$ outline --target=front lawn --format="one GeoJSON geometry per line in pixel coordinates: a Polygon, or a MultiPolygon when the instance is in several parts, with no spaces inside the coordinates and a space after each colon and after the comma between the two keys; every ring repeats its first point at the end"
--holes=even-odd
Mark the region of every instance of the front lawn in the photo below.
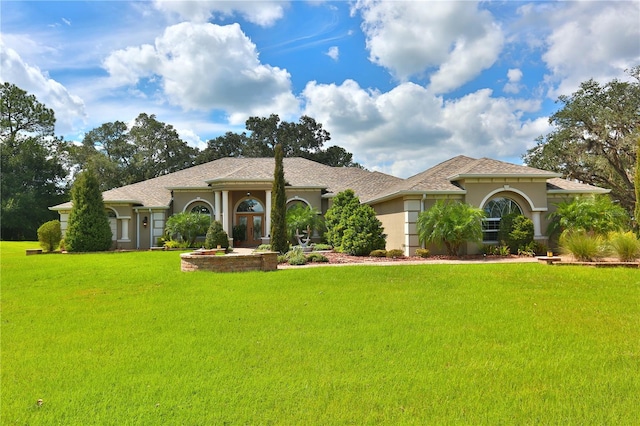
{"type": "Polygon", "coordinates": [[[1,424],[64,425],[178,424],[182,425],[335,424],[635,424],[640,416],[640,272],[630,269],[600,269],[523,264],[356,266],[225,274],[180,272],[179,252],[151,252],[25,256],[25,248],[37,248],[37,243],[1,243],[1,424]]]}

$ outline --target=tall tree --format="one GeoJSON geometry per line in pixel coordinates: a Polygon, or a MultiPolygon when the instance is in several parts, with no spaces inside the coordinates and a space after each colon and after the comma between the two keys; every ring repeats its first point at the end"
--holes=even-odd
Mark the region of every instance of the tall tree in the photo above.
{"type": "Polygon", "coordinates": [[[207,142],[207,147],[198,153],[196,163],[200,164],[216,160],[220,158],[231,157],[241,157],[246,156],[247,137],[246,133],[238,134],[232,132],[228,132],[224,135],[218,137],[207,142]]]}
{"type": "Polygon", "coordinates": [[[66,173],[62,164],[62,142],[54,136],[55,117],[54,112],[25,91],[6,81],[0,88],[0,190],[2,194],[0,216],[2,239],[13,240],[28,239],[35,240],[37,236],[37,229],[43,223],[56,218],[56,213],[50,211],[47,207],[64,202],[67,198],[66,173]]]}
{"type": "Polygon", "coordinates": [[[74,252],[102,251],[110,249],[112,242],[112,234],[99,185],[96,175],[90,169],[80,173],[75,180],[71,193],[73,206],[69,216],[68,226],[65,236],[65,246],[67,251],[74,252]]]}
{"type": "MultiPolygon", "coordinates": [[[[635,225],[636,231],[640,232],[640,155],[636,155],[636,164],[634,184],[635,184],[635,194],[636,198],[634,215],[635,219],[635,225]]],[[[637,142],[637,152],[640,152],[640,137],[638,137],[637,142]]]]}
{"type": "Polygon", "coordinates": [[[615,80],[602,85],[593,80],[583,82],[578,90],[570,96],[560,96],[559,101],[564,105],[549,120],[556,128],[545,137],[540,137],[535,147],[528,151],[524,158],[527,165],[561,173],[564,177],[611,189],[612,196],[631,213],[635,205],[634,179],[637,150],[636,140],[640,135],[640,65],[628,72],[634,78],[630,82],[615,80]]]}
{"type": "Polygon", "coordinates": [[[129,133],[130,141],[135,147],[132,164],[134,172],[134,181],[141,181],[187,168],[195,164],[197,150],[180,139],[178,134],[172,126],[158,121],[155,116],[142,113],[136,119],[134,124],[129,133]]]}
{"type": "Polygon", "coordinates": [[[283,254],[288,251],[289,245],[287,236],[286,217],[286,202],[285,183],[283,159],[283,151],[282,146],[278,144],[275,148],[275,158],[274,179],[272,189],[273,202],[271,212],[271,222],[270,226],[271,234],[271,239],[270,241],[272,250],[283,254]]]}

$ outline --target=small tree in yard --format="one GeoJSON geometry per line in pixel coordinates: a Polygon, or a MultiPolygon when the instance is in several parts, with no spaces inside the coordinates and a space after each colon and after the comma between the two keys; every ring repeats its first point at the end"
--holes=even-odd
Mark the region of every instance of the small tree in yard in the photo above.
{"type": "Polygon", "coordinates": [[[351,215],[346,219],[344,232],[340,249],[347,254],[358,256],[365,256],[375,250],[380,250],[385,249],[386,243],[386,236],[383,232],[383,228],[372,207],[368,205],[359,205],[351,215]]]}
{"type": "Polygon", "coordinates": [[[353,190],[348,189],[337,194],[332,201],[332,206],[326,211],[325,218],[326,232],[325,237],[328,243],[332,245],[336,250],[340,250],[343,240],[344,233],[347,225],[346,220],[353,214],[360,204],[358,197],[356,197],[353,190]]]}
{"type": "Polygon", "coordinates": [[[189,247],[193,247],[197,237],[206,233],[210,224],[210,216],[199,213],[183,212],[171,216],[167,221],[164,232],[172,238],[176,238],[187,245],[189,247]]]}
{"type": "Polygon", "coordinates": [[[445,201],[439,200],[428,210],[419,214],[417,222],[417,227],[420,243],[434,243],[438,245],[444,244],[449,255],[454,256],[458,256],[460,248],[464,242],[480,242],[482,239],[482,219],[485,215],[484,211],[465,203],[445,201]]]}
{"type": "Polygon", "coordinates": [[[313,234],[313,231],[321,231],[322,223],[318,210],[308,206],[296,205],[287,210],[286,215],[287,233],[290,241],[297,245],[296,234],[298,232],[303,232],[309,229],[313,234]]]}
{"type": "Polygon", "coordinates": [[[558,204],[556,210],[548,216],[550,221],[548,228],[548,233],[550,237],[557,236],[565,231],[585,231],[585,232],[603,236],[610,232],[626,229],[629,225],[629,216],[625,209],[612,201],[608,195],[596,195],[588,196],[578,197],[569,202],[563,202],[558,204]]]}
{"type": "Polygon", "coordinates": [[[92,171],[84,171],[78,175],[71,191],[73,204],[69,217],[68,226],[65,237],[65,246],[68,252],[106,251],[112,246],[112,234],[99,185],[98,179],[92,171]]]}
{"type": "Polygon", "coordinates": [[[277,144],[275,148],[275,160],[274,179],[272,189],[273,202],[271,212],[271,247],[273,251],[283,254],[288,251],[289,245],[287,237],[286,216],[286,203],[285,182],[283,160],[283,150],[281,145],[277,144]]]}
{"type": "Polygon", "coordinates": [[[60,221],[56,220],[52,220],[45,223],[38,228],[37,233],[39,242],[41,247],[46,251],[51,252],[57,249],[59,245],[62,238],[61,227],[60,221]]]}
{"type": "Polygon", "coordinates": [[[505,243],[509,248],[512,253],[516,253],[520,250],[526,249],[534,240],[534,226],[532,221],[523,215],[516,213],[511,213],[501,218],[498,234],[498,240],[505,243]]]}
{"type": "Polygon", "coordinates": [[[217,246],[227,249],[229,246],[228,234],[225,232],[221,223],[217,221],[212,221],[207,232],[205,242],[205,247],[210,249],[213,248],[217,248],[217,246]]]}

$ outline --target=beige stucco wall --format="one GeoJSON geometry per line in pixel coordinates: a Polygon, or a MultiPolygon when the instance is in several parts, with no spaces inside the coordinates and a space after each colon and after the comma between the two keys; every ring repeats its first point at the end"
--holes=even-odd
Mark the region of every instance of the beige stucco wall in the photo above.
{"type": "Polygon", "coordinates": [[[404,221],[405,215],[403,209],[403,202],[401,198],[376,204],[372,206],[384,229],[384,233],[387,235],[386,242],[386,249],[404,249],[405,242],[404,235],[404,221]]]}

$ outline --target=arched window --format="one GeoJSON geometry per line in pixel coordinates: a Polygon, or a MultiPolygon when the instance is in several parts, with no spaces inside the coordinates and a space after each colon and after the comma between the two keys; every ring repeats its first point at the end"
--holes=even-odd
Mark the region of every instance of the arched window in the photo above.
{"type": "Polygon", "coordinates": [[[197,204],[190,209],[191,213],[198,213],[208,215],[210,216],[211,214],[209,207],[203,204],[197,204]]]}
{"type": "Polygon", "coordinates": [[[255,199],[252,198],[241,201],[238,205],[236,212],[241,213],[263,213],[264,209],[261,203],[255,199]]]}
{"type": "Polygon", "coordinates": [[[512,213],[522,214],[522,210],[518,204],[510,198],[500,197],[491,200],[485,205],[484,209],[486,216],[483,222],[483,242],[498,242],[498,233],[500,226],[500,222],[502,217],[512,213]]]}
{"type": "Polygon", "coordinates": [[[287,211],[297,206],[303,207],[304,208],[308,207],[308,204],[301,200],[292,200],[286,204],[286,209],[287,211]]]}

